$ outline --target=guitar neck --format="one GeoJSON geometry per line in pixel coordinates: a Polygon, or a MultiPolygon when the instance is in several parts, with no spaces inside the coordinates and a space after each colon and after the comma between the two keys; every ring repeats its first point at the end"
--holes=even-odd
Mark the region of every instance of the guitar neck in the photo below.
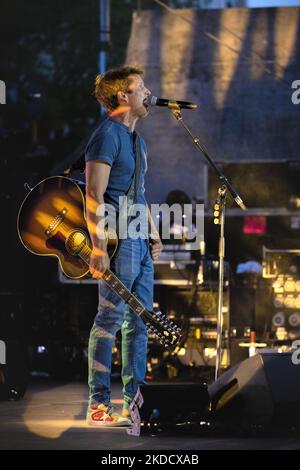
{"type": "MultiPolygon", "coordinates": [[[[109,268],[103,273],[102,278],[109,286],[124,302],[128,304],[133,311],[139,316],[145,311],[145,307],[142,304],[130,291],[118,278],[109,268]]],[[[91,250],[89,246],[85,245],[79,255],[88,265],[90,258],[91,254],[91,250]]]]}

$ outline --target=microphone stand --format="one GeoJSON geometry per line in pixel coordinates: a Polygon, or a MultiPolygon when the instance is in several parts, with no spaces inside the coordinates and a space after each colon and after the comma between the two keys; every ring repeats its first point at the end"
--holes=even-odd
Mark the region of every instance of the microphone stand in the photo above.
{"type": "Polygon", "coordinates": [[[216,355],[215,376],[215,380],[218,379],[220,373],[222,354],[222,340],[223,318],[223,300],[224,278],[224,267],[225,245],[224,226],[225,228],[225,210],[227,189],[241,210],[247,210],[241,198],[226,177],[220,170],[209,155],[203,144],[201,143],[200,139],[194,136],[189,128],[184,121],[181,114],[181,109],[176,101],[170,101],[168,106],[177,121],[181,124],[193,141],[196,147],[205,157],[220,181],[220,186],[218,190],[218,208],[219,218],[217,224],[220,225],[219,252],[219,266],[218,289],[218,304],[217,327],[216,355]]]}

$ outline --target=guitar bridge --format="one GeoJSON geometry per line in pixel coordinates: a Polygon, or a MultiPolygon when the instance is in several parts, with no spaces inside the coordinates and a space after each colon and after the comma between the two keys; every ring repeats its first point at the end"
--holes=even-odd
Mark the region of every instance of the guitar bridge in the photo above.
{"type": "Polygon", "coordinates": [[[48,237],[50,237],[64,219],[68,211],[66,208],[63,208],[54,218],[45,231],[45,235],[48,237]]]}

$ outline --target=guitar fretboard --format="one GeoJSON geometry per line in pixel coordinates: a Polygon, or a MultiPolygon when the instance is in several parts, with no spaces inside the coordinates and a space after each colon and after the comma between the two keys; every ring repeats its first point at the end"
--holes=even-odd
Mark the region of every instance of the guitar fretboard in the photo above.
{"type": "MultiPolygon", "coordinates": [[[[118,278],[110,269],[107,269],[102,276],[102,278],[110,287],[124,302],[128,304],[135,313],[140,316],[145,310],[144,306],[141,303],[129,290],[118,278]]],[[[80,257],[89,265],[90,254],[91,256],[91,250],[89,246],[85,244],[85,246],[80,253],[80,257]]]]}

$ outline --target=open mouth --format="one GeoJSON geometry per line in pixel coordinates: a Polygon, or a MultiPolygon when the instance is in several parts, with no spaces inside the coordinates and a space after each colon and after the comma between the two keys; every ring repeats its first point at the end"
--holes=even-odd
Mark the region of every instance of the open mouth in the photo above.
{"type": "Polygon", "coordinates": [[[149,105],[148,98],[145,98],[143,101],[143,105],[146,109],[147,111],[149,109],[149,105]]]}

